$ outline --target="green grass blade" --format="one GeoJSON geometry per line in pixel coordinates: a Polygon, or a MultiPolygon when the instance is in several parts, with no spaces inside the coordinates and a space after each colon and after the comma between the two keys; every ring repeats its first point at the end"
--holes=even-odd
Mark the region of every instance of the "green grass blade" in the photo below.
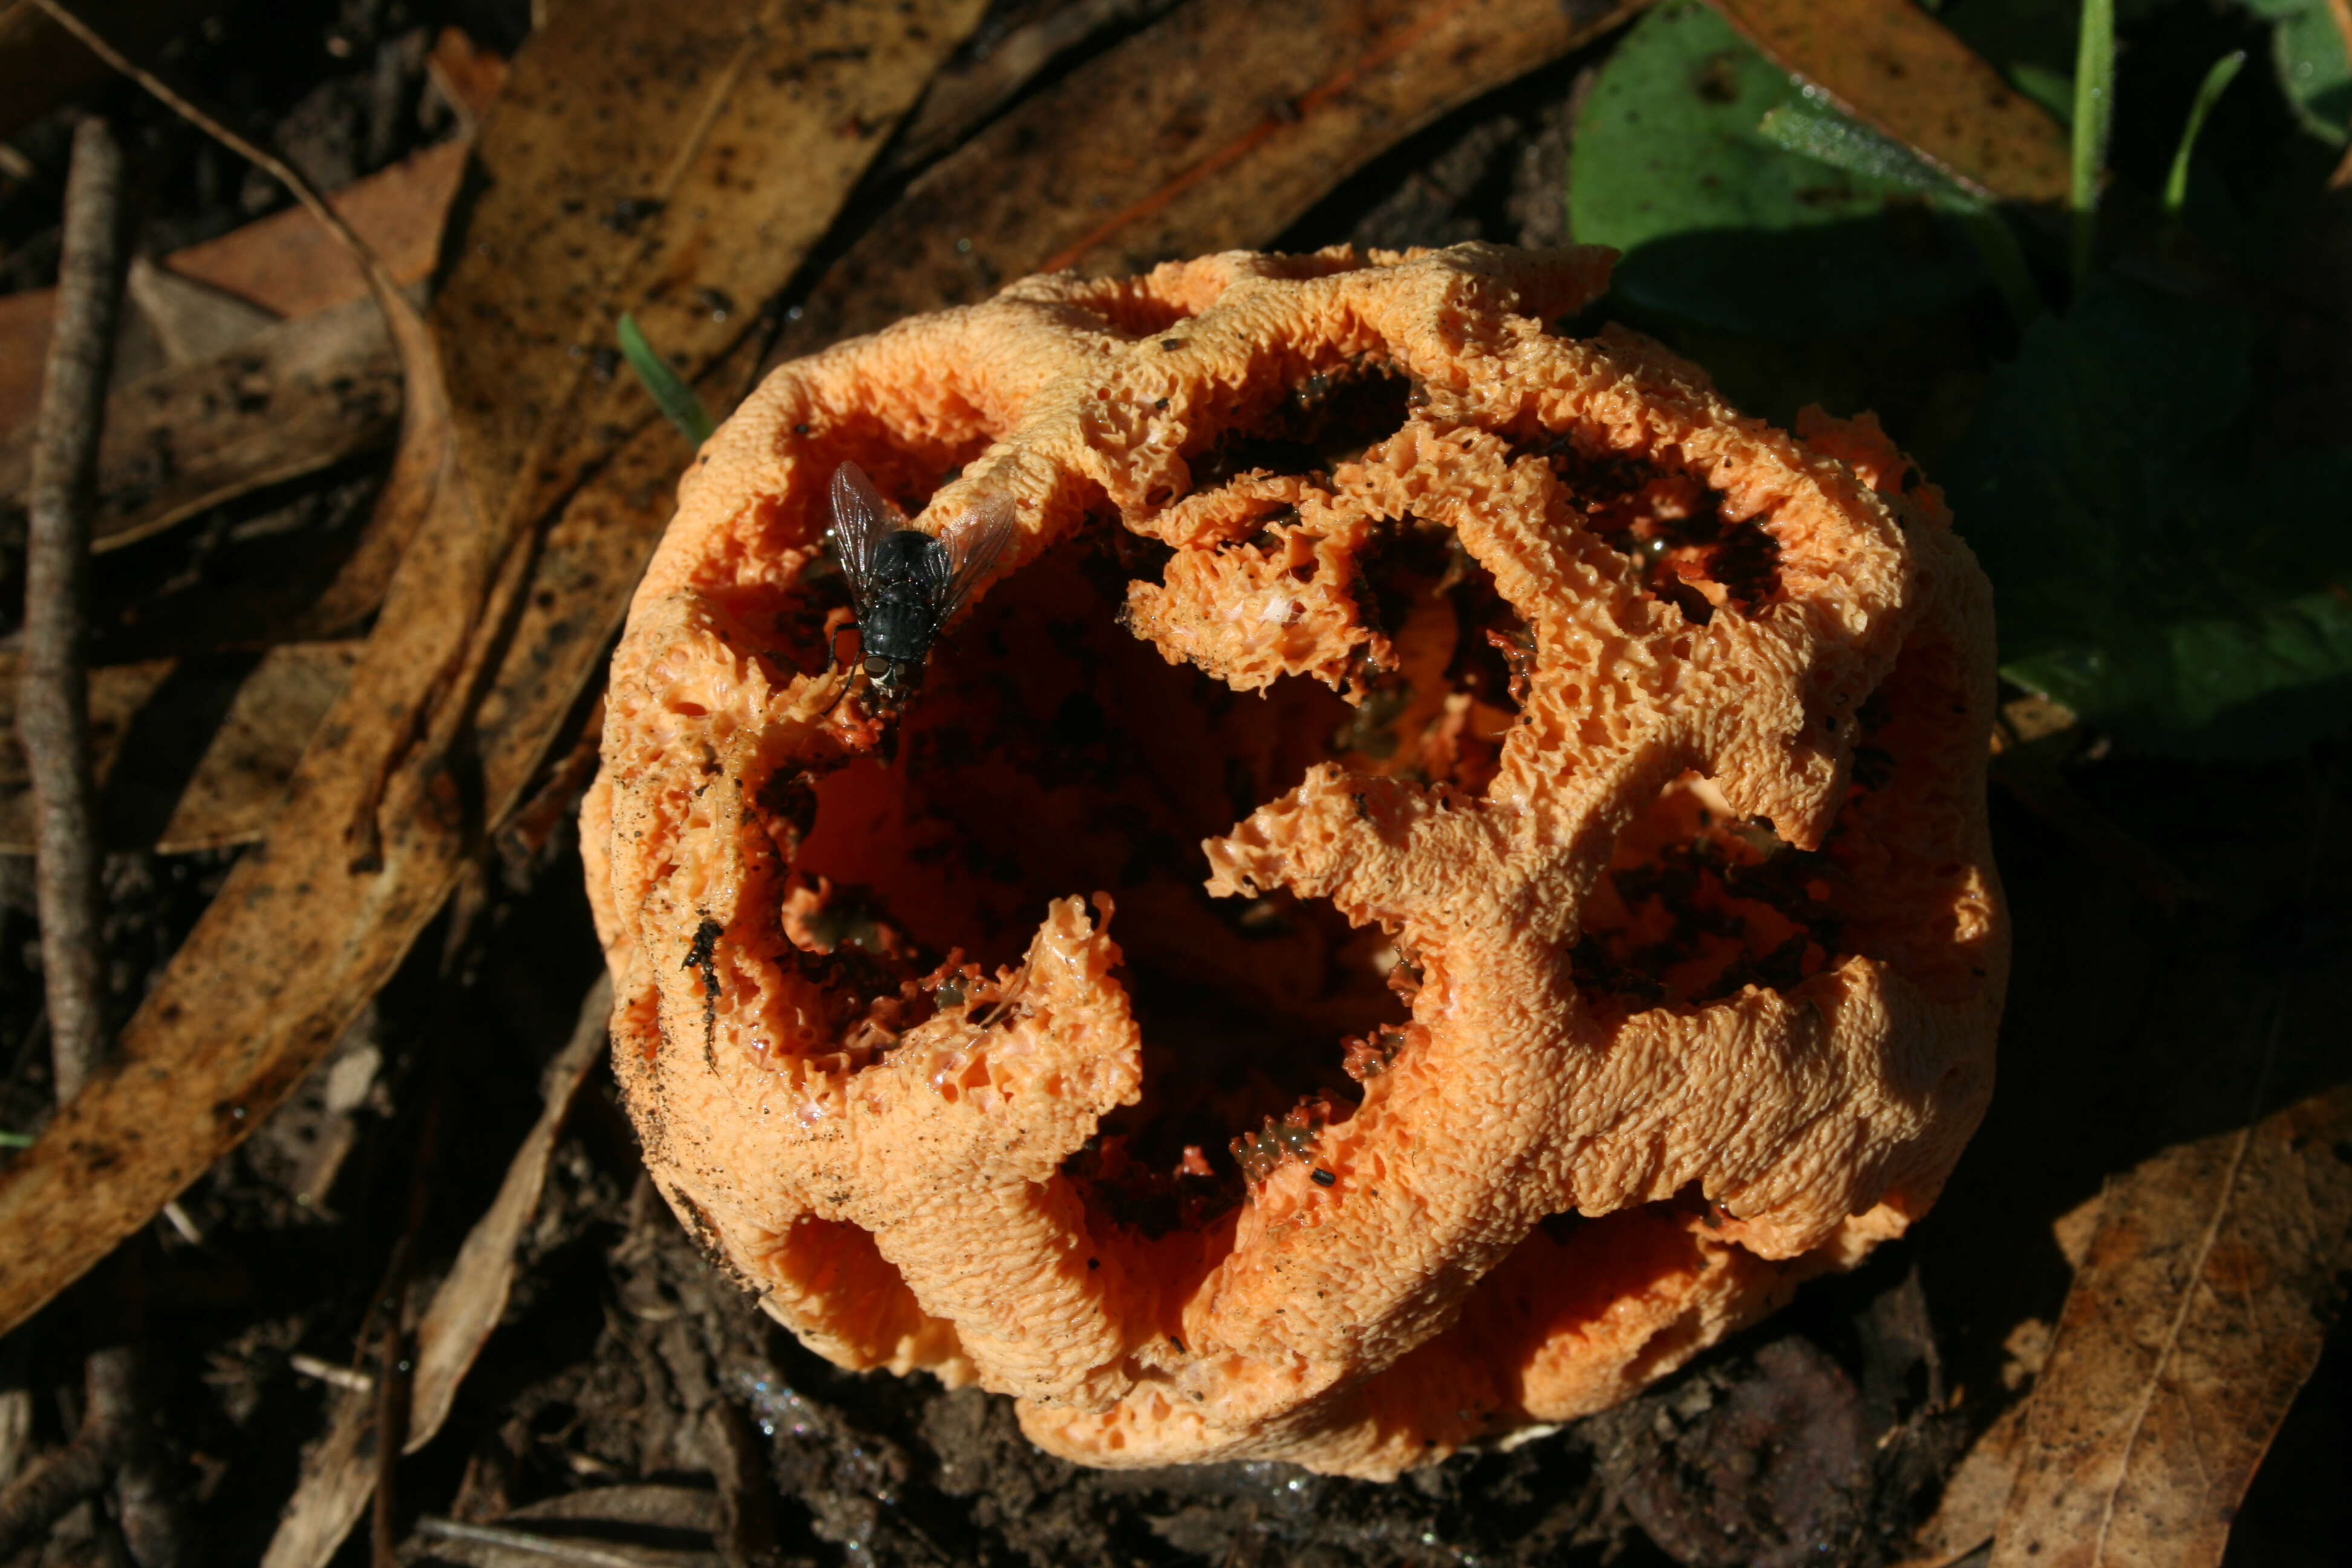
{"type": "Polygon", "coordinates": [[[2074,222],[2073,276],[2077,293],[2086,285],[2091,268],[2095,213],[2112,122],[2115,68],[2114,0],[2083,0],[2074,83],[2071,202],[2074,222]]]}
{"type": "Polygon", "coordinates": [[[2177,220],[2185,205],[2189,167],[2194,146],[2215,103],[2246,61],[2246,52],[2241,48],[2216,60],[2205,77],[2190,107],[2172,163],[2163,195],[2163,209],[2167,219],[2177,220]]]}
{"type": "Polygon", "coordinates": [[[616,335],[618,345],[630,366],[663,414],[698,447],[709,438],[715,426],[696,392],[650,347],[631,314],[624,312],[617,321],[616,335]]]}
{"type": "Polygon", "coordinates": [[[1822,163],[1871,178],[1891,181],[1934,196],[1969,197],[1967,188],[1910,147],[1806,96],[1774,108],[1764,115],[1757,129],[1766,141],[1822,163]]]}

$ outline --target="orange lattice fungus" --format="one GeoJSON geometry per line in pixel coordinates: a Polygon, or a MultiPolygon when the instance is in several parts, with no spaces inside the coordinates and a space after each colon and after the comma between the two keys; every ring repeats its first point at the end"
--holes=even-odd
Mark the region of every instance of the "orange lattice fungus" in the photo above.
{"type": "Polygon", "coordinates": [[[1219,256],[1115,281],[1046,277],[780,368],[703,449],[633,609],[612,673],[602,777],[583,822],[593,897],[617,984],[616,1063],[655,1181],[689,1227],[803,1342],[845,1366],[922,1370],[1013,1394],[1036,1443],[1092,1465],[1278,1457],[1328,1472],[1385,1478],[1478,1438],[1601,1409],[1902,1228],[1932,1201],[1986,1104],[2008,939],[1986,834],[1983,773],[1992,689],[1989,588],[1931,489],[1868,419],[1775,430],[1727,406],[1702,373],[1634,333],[1565,337],[1554,325],[1604,288],[1609,254],[1469,246],[1423,256],[1219,256]],[[877,713],[827,661],[847,601],[824,544],[831,478],[848,460],[927,530],[1007,497],[1019,531],[902,714],[877,713]]]}

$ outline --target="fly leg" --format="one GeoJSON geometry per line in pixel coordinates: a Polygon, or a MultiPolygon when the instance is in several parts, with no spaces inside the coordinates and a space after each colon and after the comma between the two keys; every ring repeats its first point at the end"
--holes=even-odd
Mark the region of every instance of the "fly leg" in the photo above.
{"type": "MultiPolygon", "coordinates": [[[[834,626],[828,637],[828,674],[836,673],[845,668],[838,652],[839,637],[845,631],[854,632],[858,630],[856,621],[849,618],[834,626]]],[[[824,715],[829,716],[856,688],[862,666],[862,664],[848,666],[849,679],[842,684],[834,700],[824,710],[824,715]]]]}

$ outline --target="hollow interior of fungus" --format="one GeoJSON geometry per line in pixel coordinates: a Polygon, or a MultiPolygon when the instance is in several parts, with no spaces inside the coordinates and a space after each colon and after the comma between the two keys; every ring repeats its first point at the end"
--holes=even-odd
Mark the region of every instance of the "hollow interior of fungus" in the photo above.
{"type": "MultiPolygon", "coordinates": [[[[921,693],[887,732],[883,749],[822,774],[778,777],[757,804],[793,864],[784,929],[798,947],[836,960],[845,1025],[879,1000],[893,1031],[908,1028],[1021,956],[1051,899],[1107,893],[1146,1048],[1143,1101],[1113,1113],[1066,1168],[1097,1217],[1152,1237],[1207,1226],[1281,1159],[1309,1155],[1318,1128],[1345,1118],[1403,1039],[1413,973],[1381,931],[1356,931],[1324,904],[1280,893],[1248,900],[1208,897],[1202,844],[1296,785],[1316,762],[1483,792],[1516,717],[1533,641],[1485,569],[1447,530],[1411,519],[1381,524],[1349,587],[1382,658],[1361,658],[1344,682],[1354,702],[1302,676],[1242,693],[1130,635],[1120,620],[1130,580],[1157,581],[1171,552],[1103,518],[998,582],[936,648],[921,693]]],[[[1853,952],[1902,945],[1883,930],[1889,912],[1850,910],[1841,890],[1858,827],[1851,811],[1822,850],[1803,854],[1734,815],[1702,778],[1675,781],[1622,836],[1570,959],[1579,984],[1603,1017],[1717,1001],[1750,984],[1787,991],[1853,952]]],[[[1759,521],[1732,523],[1674,451],[1642,459],[1595,455],[1567,435],[1518,446],[1565,481],[1594,532],[1634,561],[1645,588],[1695,623],[1769,605],[1780,594],[1777,547],[1759,521]]],[[[1253,471],[1318,475],[1411,416],[1411,384],[1375,367],[1308,380],[1246,433],[1213,437],[1191,458],[1198,488],[1253,471]]],[[[847,604],[840,574],[820,555],[765,615],[789,659],[822,668],[827,619],[847,604]]],[[[919,452],[860,442],[855,456],[909,512],[981,443],[919,452]]],[[[1864,711],[1852,788],[1866,797],[1894,776],[1892,711],[1883,700],[1864,711]]],[[[1290,518],[1276,510],[1256,536],[1208,547],[1273,553],[1290,518]]],[[[1937,703],[1953,670],[1897,670],[1937,703]]]]}
{"type": "Polygon", "coordinates": [[[1280,894],[1250,901],[1210,898],[1201,843],[1297,784],[1310,763],[1345,754],[1358,712],[1323,686],[1294,678],[1263,693],[1237,693],[1192,668],[1172,666],[1118,625],[1128,576],[1117,531],[1103,527],[1065,542],[1002,584],[944,642],[884,755],[864,756],[816,781],[795,868],[807,886],[802,941],[864,949],[881,992],[954,960],[988,971],[1019,961],[1049,900],[1076,892],[1109,894],[1129,993],[1146,1039],[1145,1101],[1115,1113],[1068,1170],[1104,1216],[1152,1235],[1200,1224],[1239,1201],[1242,1171],[1228,1143],[1309,1100],[1343,1114],[1355,1097],[1339,1042],[1403,1022],[1408,1007],[1388,983],[1396,954],[1381,931],[1357,931],[1322,903],[1280,894]]]}

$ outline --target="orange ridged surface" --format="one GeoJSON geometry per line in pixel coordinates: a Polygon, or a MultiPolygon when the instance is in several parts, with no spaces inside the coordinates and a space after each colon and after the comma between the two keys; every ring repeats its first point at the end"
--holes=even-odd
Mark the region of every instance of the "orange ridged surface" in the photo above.
{"type": "Polygon", "coordinates": [[[1992,688],[1990,591],[1933,490],[1871,423],[1809,415],[1793,436],[1736,414],[1697,370],[1633,333],[1571,339],[1551,326],[1604,288],[1609,253],[1469,247],[1411,257],[1223,255],[1118,281],[1047,277],[779,368],[703,449],[614,660],[602,776],[583,814],[592,894],[617,985],[616,1066],[656,1182],[685,1221],[803,1341],[845,1366],[922,1369],[1015,1395],[1034,1441],[1094,1465],[1278,1457],[1329,1472],[1385,1477],[1476,1439],[1601,1409],[1902,1228],[1931,1202],[1986,1104],[2008,947],[1983,807],[1992,688]],[[886,723],[826,668],[845,596],[823,549],[828,482],[847,459],[934,530],[991,490],[1014,501],[1021,532],[995,579],[940,643],[921,697],[886,723]]]}

